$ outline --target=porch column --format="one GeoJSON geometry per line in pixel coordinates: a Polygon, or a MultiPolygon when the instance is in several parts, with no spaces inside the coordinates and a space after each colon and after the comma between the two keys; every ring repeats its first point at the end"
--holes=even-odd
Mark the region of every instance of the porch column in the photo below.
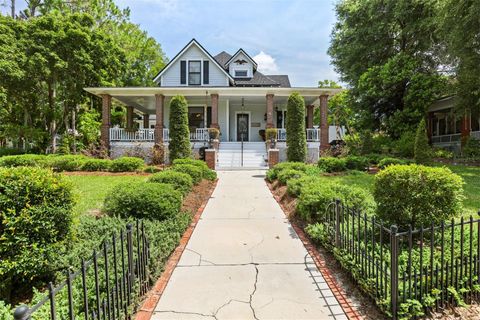
{"type": "Polygon", "coordinates": [[[126,126],[129,130],[133,129],[133,108],[134,107],[130,106],[125,107],[127,108],[126,120],[127,120],[126,126]]]}
{"type": "Polygon", "coordinates": [[[211,114],[212,120],[211,118],[211,123],[210,127],[213,128],[219,129],[218,118],[218,103],[219,95],[217,94],[211,94],[211,114]]]}
{"type": "Polygon", "coordinates": [[[471,125],[470,120],[471,122],[470,116],[468,111],[465,111],[465,113],[463,117],[462,116],[461,127],[461,131],[462,145],[470,135],[471,127],[471,125]]]}
{"type": "Polygon", "coordinates": [[[274,95],[272,94],[267,94],[266,97],[266,111],[267,117],[266,128],[274,128],[273,117],[273,103],[274,95]]]}
{"type": "Polygon", "coordinates": [[[430,143],[432,143],[433,129],[434,112],[428,112],[427,115],[427,134],[429,142],[430,143]]]}
{"type": "Polygon", "coordinates": [[[314,109],[314,107],[313,105],[309,105],[305,108],[307,108],[307,128],[313,128],[314,109]]]}
{"type": "Polygon", "coordinates": [[[155,95],[156,115],[156,122],[154,131],[155,141],[156,144],[161,144],[163,143],[163,139],[164,117],[164,106],[165,96],[162,94],[157,94],[155,95]]]}
{"type": "Polygon", "coordinates": [[[102,114],[101,137],[101,143],[105,148],[109,149],[110,143],[110,136],[111,114],[111,96],[107,94],[103,94],[102,97],[102,114]]]}
{"type": "Polygon", "coordinates": [[[148,129],[150,128],[149,121],[149,114],[145,113],[144,115],[143,113],[143,127],[144,129],[148,129]]]}
{"type": "Polygon", "coordinates": [[[328,114],[328,95],[322,95],[319,97],[320,101],[320,151],[328,150],[330,146],[329,143],[329,137],[328,114]]]}

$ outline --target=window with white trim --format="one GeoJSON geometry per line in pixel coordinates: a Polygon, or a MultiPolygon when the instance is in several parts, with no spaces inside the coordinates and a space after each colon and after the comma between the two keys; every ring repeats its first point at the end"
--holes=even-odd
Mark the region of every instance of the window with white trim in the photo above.
{"type": "Polygon", "coordinates": [[[248,71],[246,70],[236,70],[234,71],[235,75],[233,76],[238,77],[247,77],[248,75],[248,71]]]}
{"type": "Polygon", "coordinates": [[[188,84],[191,85],[201,85],[201,61],[189,61],[188,66],[188,84]]]}

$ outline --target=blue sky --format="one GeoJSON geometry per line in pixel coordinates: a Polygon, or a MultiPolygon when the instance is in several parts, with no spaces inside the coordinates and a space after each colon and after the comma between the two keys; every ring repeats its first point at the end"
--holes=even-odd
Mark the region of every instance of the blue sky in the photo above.
{"type": "MultiPolygon", "coordinates": [[[[327,53],[332,26],[335,21],[334,0],[131,0],[116,0],[120,7],[130,7],[132,21],[138,24],[160,43],[167,56],[171,59],[190,39],[195,38],[213,55],[224,50],[232,54],[241,47],[254,58],[265,73],[289,75],[293,86],[316,86],[318,80],[328,79],[337,80],[338,76],[330,63],[330,58],[327,53]]],[[[17,0],[19,7],[23,6],[22,0],[17,0]]]]}

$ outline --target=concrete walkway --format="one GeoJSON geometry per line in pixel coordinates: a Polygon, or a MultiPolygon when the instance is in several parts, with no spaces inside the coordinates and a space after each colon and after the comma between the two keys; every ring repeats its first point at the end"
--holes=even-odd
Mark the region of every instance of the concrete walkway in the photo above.
{"type": "Polygon", "coordinates": [[[219,171],[219,182],[159,302],[151,319],[331,319],[338,320],[347,318],[301,242],[268,189],[264,180],[264,171],[219,171]]]}

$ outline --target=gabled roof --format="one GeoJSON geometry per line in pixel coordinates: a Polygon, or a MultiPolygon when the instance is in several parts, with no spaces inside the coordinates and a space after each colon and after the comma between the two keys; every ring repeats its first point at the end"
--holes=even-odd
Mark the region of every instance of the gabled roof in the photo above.
{"type": "Polygon", "coordinates": [[[266,75],[267,77],[280,84],[280,87],[291,87],[291,86],[288,75],[266,75]]]}
{"type": "Polygon", "coordinates": [[[259,71],[255,71],[253,77],[245,79],[243,78],[235,78],[235,85],[238,86],[246,86],[246,87],[250,86],[257,87],[255,86],[272,87],[290,87],[290,83],[287,75],[273,75],[275,76],[265,75],[259,71]]]}
{"type": "Polygon", "coordinates": [[[234,82],[234,80],[232,76],[227,72],[225,70],[224,66],[219,64],[217,60],[205,49],[200,45],[200,43],[193,38],[179,53],[177,53],[173,59],[154,77],[153,81],[158,83],[158,81],[161,75],[173,65],[176,60],[180,57],[181,57],[184,52],[189,49],[192,45],[196,45],[201,51],[211,59],[213,63],[219,67],[222,71],[230,80],[230,81],[234,82]]]}
{"type": "Polygon", "coordinates": [[[250,61],[254,66],[254,69],[257,69],[257,64],[241,47],[225,64],[225,68],[235,59],[238,54],[243,53],[250,61]]]}
{"type": "Polygon", "coordinates": [[[232,56],[228,53],[224,51],[223,51],[215,56],[214,55],[214,59],[224,68],[226,63],[232,56]]]}

